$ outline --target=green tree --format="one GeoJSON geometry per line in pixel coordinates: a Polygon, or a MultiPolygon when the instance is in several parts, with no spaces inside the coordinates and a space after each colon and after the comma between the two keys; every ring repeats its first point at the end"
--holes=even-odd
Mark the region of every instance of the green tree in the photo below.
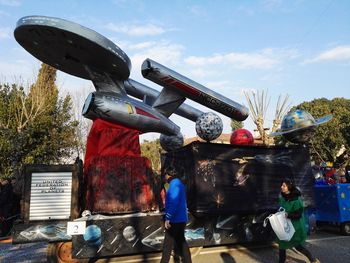
{"type": "Polygon", "coordinates": [[[42,63],[36,82],[29,87],[28,93],[26,93],[24,88],[15,84],[0,84],[0,164],[0,172],[2,176],[18,175],[21,171],[23,165],[36,163],[43,164],[52,164],[65,162],[70,157],[73,148],[76,143],[75,128],[78,123],[72,119],[71,111],[72,107],[71,97],[67,96],[63,98],[59,98],[57,86],[55,85],[56,77],[56,69],[42,63]]]}
{"type": "Polygon", "coordinates": [[[26,137],[26,134],[17,134],[18,129],[16,124],[19,108],[22,102],[21,98],[24,96],[24,91],[23,87],[12,84],[13,85],[5,84],[0,84],[0,177],[6,177],[10,175],[12,171],[11,166],[16,158],[16,154],[17,155],[21,154],[22,150],[19,146],[19,144],[14,144],[15,140],[18,142],[23,140],[23,137],[26,137]]]}
{"type": "Polygon", "coordinates": [[[235,131],[236,130],[244,127],[243,122],[232,119],[231,120],[231,124],[230,122],[231,130],[231,131],[235,131]]]}
{"type": "Polygon", "coordinates": [[[160,145],[160,140],[159,139],[152,141],[148,141],[146,140],[140,145],[141,149],[141,155],[148,158],[151,162],[152,166],[152,169],[155,171],[160,171],[161,166],[160,157],[160,156],[162,149],[160,145]]]}
{"type": "Polygon", "coordinates": [[[343,145],[349,153],[350,139],[350,100],[343,98],[335,98],[331,100],[320,98],[321,99],[316,99],[309,102],[304,102],[293,108],[302,109],[308,111],[315,119],[328,114],[332,114],[333,118],[329,122],[317,127],[314,135],[310,141],[310,152],[312,159],[319,163],[322,161],[336,162],[337,154],[343,145]]]}

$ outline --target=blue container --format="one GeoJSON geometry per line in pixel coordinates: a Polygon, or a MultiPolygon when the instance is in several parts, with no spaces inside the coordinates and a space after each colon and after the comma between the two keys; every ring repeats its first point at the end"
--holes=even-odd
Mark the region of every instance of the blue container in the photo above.
{"type": "Polygon", "coordinates": [[[304,214],[305,220],[305,224],[307,232],[308,236],[316,230],[316,209],[314,207],[312,208],[309,207],[305,209],[304,214]]]}
{"type": "Polygon", "coordinates": [[[315,191],[316,213],[316,220],[321,221],[337,223],[341,223],[350,222],[350,184],[338,184],[334,185],[315,185],[315,191]]]}

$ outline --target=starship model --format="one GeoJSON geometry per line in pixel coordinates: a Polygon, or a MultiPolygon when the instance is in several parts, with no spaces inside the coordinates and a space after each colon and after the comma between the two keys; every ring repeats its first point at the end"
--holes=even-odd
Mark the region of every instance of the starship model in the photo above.
{"type": "Polygon", "coordinates": [[[195,121],[204,112],[183,103],[188,98],[221,113],[230,118],[241,121],[245,120],[248,116],[248,110],[243,106],[177,73],[154,61],[147,59],[143,62],[142,69],[143,76],[164,87],[160,92],[129,78],[131,67],[131,63],[127,54],[111,41],[93,30],[72,22],[58,18],[42,16],[27,16],[18,20],[14,33],[15,38],[20,45],[39,60],[69,74],[92,81],[96,91],[89,94],[85,102],[82,113],[84,117],[94,120],[98,118],[144,132],[157,132],[169,135],[175,135],[180,132],[180,128],[168,118],[171,114],[175,113],[190,120],[195,121]]]}

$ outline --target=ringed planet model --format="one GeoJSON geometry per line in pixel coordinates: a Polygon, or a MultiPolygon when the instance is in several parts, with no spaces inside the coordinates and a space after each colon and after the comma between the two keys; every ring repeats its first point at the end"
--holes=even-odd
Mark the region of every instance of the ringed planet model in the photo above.
{"type": "Polygon", "coordinates": [[[296,109],[289,112],[285,115],[282,121],[281,125],[281,129],[276,132],[270,134],[270,136],[283,136],[289,141],[296,143],[304,143],[311,139],[316,127],[329,121],[332,119],[332,115],[326,115],[317,119],[315,119],[310,113],[305,110],[300,109],[296,109]]]}

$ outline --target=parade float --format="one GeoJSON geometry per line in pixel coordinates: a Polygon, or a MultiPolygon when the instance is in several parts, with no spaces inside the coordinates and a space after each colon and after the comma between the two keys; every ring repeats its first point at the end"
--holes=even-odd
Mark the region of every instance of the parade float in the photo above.
{"type": "MultiPolygon", "coordinates": [[[[184,103],[185,99],[192,100],[237,121],[244,121],[248,116],[248,109],[234,101],[213,91],[151,59],[146,58],[141,67],[142,76],[163,87],[160,92],[129,78],[132,63],[127,55],[113,42],[92,30],[72,22],[58,18],[42,16],[30,16],[19,19],[14,34],[20,45],[39,60],[71,75],[92,81],[96,90],[87,97],[82,112],[83,116],[92,120],[93,124],[87,139],[87,147],[84,162],[77,160],[76,164],[48,166],[39,164],[25,167],[24,175],[26,179],[21,220],[14,226],[13,243],[45,241],[50,242],[48,257],[49,261],[72,262],[92,258],[122,257],[126,255],[143,254],[146,259],[149,253],[162,251],[163,231],[162,216],[163,201],[161,197],[162,181],[153,173],[149,160],[141,156],[139,138],[140,133],[160,132],[160,144],[166,152],[162,154],[162,171],[170,165],[175,167],[187,185],[190,220],[186,228],[186,238],[191,247],[200,247],[273,240],[274,235],[270,228],[263,228],[263,222],[267,215],[278,208],[277,200],[280,189],[280,183],[283,178],[291,178],[300,187],[306,206],[314,206],[313,189],[314,182],[308,149],[303,143],[288,147],[280,146],[257,145],[249,132],[245,130],[236,131],[231,137],[231,144],[210,143],[222,133],[222,120],[213,112],[203,112],[184,103]],[[202,142],[197,141],[184,146],[179,126],[168,118],[174,113],[196,122],[196,131],[202,142]]],[[[305,142],[316,126],[330,119],[329,115],[320,120],[309,119],[302,127],[290,126],[293,118],[287,118],[280,131],[274,135],[291,136],[293,141],[305,142]]],[[[303,118],[301,113],[293,117],[303,118]]]]}

